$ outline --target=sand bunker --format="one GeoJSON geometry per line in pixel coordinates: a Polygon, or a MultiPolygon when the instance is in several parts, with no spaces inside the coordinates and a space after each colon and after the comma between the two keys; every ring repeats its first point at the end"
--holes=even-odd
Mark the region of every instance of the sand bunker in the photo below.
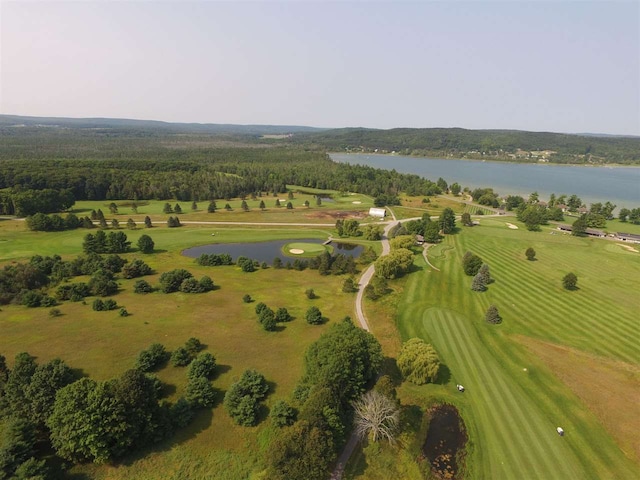
{"type": "Polygon", "coordinates": [[[296,248],[294,248],[289,250],[290,253],[298,255],[304,253],[304,250],[296,248]]]}
{"type": "Polygon", "coordinates": [[[363,202],[359,201],[354,201],[351,203],[356,204],[360,204],[363,202]]]}
{"type": "Polygon", "coordinates": [[[518,226],[515,225],[510,223],[506,223],[506,226],[507,224],[508,228],[513,229],[518,229],[518,226]]]}
{"type": "Polygon", "coordinates": [[[623,244],[619,243],[616,244],[618,245],[629,251],[637,253],[639,252],[639,250],[635,248],[628,245],[623,244]]]}

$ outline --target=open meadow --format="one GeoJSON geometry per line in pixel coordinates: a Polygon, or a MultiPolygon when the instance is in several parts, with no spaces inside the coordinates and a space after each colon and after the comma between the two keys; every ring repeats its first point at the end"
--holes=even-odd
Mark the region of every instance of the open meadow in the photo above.
{"type": "MultiPolygon", "coordinates": [[[[200,411],[193,422],[170,439],[112,465],[78,465],[70,473],[70,478],[121,479],[179,479],[190,478],[241,479],[250,477],[263,469],[265,450],[276,430],[266,416],[268,410],[276,401],[289,398],[302,373],[304,352],[330,325],[353,313],[353,295],[341,292],[343,277],[321,276],[314,270],[299,271],[269,268],[246,273],[236,266],[205,267],[197,265],[193,259],[180,255],[181,249],[212,242],[214,231],[216,243],[314,237],[325,240],[330,231],[317,229],[235,228],[200,226],[184,226],[180,228],[155,227],[150,229],[124,230],[134,246],[140,234],[149,234],[155,242],[156,253],[144,255],[136,251],[121,255],[129,260],[144,259],[156,272],[143,278],[156,287],[161,273],[176,268],[184,268],[198,278],[208,274],[217,288],[211,292],[196,294],[156,292],[136,295],[132,290],[136,279],[117,279],[120,291],[112,297],[131,314],[121,318],[116,311],[92,311],[93,296],[82,302],[65,302],[57,307],[63,315],[52,319],[47,308],[30,308],[20,305],[5,305],[0,312],[1,353],[6,356],[10,367],[17,352],[27,351],[41,363],[58,357],[82,374],[99,381],[118,376],[134,366],[138,353],[153,343],[163,343],[170,352],[191,337],[197,337],[215,357],[219,366],[213,381],[218,397],[214,409],[200,411]],[[258,427],[242,427],[234,424],[222,405],[223,392],[249,367],[264,374],[271,387],[258,427]],[[294,318],[273,332],[263,331],[254,311],[257,302],[264,302],[272,308],[285,307],[294,318]],[[304,318],[306,310],[315,304],[329,321],[322,325],[308,325],[304,318]],[[317,298],[311,300],[304,294],[307,288],[313,288],[317,298]],[[254,302],[243,303],[244,294],[250,294],[254,302]]],[[[69,259],[82,253],[82,239],[87,230],[50,233],[24,231],[24,222],[3,220],[0,224],[0,256],[5,264],[14,261],[26,261],[33,254],[50,255],[58,253],[69,259]]],[[[187,380],[186,369],[167,364],[156,373],[167,386],[164,393],[173,401],[183,395],[187,380]]],[[[87,281],[87,277],[76,277],[70,281],[87,281]]]]}
{"type": "MultiPolygon", "coordinates": [[[[404,383],[397,392],[404,405],[426,407],[435,401],[454,404],[460,412],[468,433],[465,478],[556,478],[631,479],[640,477],[639,409],[640,383],[637,294],[640,289],[640,255],[609,240],[570,237],[545,226],[541,232],[529,232],[518,222],[519,229],[508,228],[503,218],[485,218],[478,227],[465,228],[428,252],[429,259],[440,271],[430,269],[420,256],[416,256],[416,270],[398,281],[403,286],[378,308],[370,303],[366,308],[373,333],[386,332],[385,355],[396,356],[400,341],[418,336],[434,344],[445,367],[446,377],[437,383],[420,387],[404,383]],[[462,270],[461,256],[470,249],[490,265],[493,281],[485,293],[470,290],[471,280],[462,270]],[[501,325],[489,325],[483,318],[488,305],[496,304],[504,321],[501,325]],[[561,277],[572,270],[578,276],[578,289],[570,292],[562,287],[561,277]],[[528,261],[523,253],[529,246],[536,250],[536,261],[528,261]],[[465,393],[456,392],[455,384],[464,384],[465,393]],[[556,434],[556,426],[564,427],[564,438],[556,434]],[[400,338],[393,336],[393,323],[399,330],[400,338]]],[[[413,441],[383,447],[381,452],[368,447],[358,452],[347,470],[347,478],[380,478],[380,468],[387,464],[401,478],[417,478],[413,464],[421,446],[413,441]]]]}

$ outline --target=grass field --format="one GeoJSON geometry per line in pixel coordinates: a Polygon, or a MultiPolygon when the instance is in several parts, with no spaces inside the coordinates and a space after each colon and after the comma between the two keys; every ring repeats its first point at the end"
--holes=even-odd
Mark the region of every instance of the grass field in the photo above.
{"type": "MultiPolygon", "coordinates": [[[[627,383],[616,385],[622,398],[610,405],[622,411],[608,420],[601,417],[604,399],[593,395],[595,390],[605,390],[619,380],[620,376],[600,377],[589,385],[587,371],[605,373],[601,366],[605,362],[637,370],[640,357],[640,347],[637,341],[637,297],[633,292],[640,291],[640,255],[619,248],[611,250],[612,243],[606,240],[582,239],[551,233],[550,228],[538,233],[508,229],[502,220],[484,219],[481,227],[465,229],[429,251],[430,259],[442,272],[431,271],[418,256],[420,270],[409,275],[399,301],[396,322],[402,338],[421,337],[433,343],[451,374],[448,384],[399,389],[403,403],[422,404],[429,398],[443,398],[459,407],[470,437],[467,461],[467,478],[595,478],[635,479],[640,476],[637,459],[634,463],[633,440],[627,436],[638,432],[638,376],[626,375],[627,383]],[[523,345],[523,339],[563,346],[581,353],[582,370],[570,369],[581,380],[572,382],[555,366],[523,345]],[[472,279],[462,273],[461,258],[467,249],[476,252],[490,265],[495,282],[483,293],[472,292],[469,287],[472,279]],[[499,327],[484,323],[484,313],[489,304],[497,304],[505,321],[499,327]],[[571,292],[563,290],[560,280],[569,270],[578,274],[580,290],[571,292]],[[528,245],[536,249],[538,261],[528,262],[523,254],[528,245]],[[455,391],[455,383],[462,383],[467,390],[462,395],[455,391]],[[560,438],[555,431],[555,426],[562,426],[567,434],[560,438]]],[[[378,478],[375,473],[361,467],[362,459],[357,456],[351,471],[363,470],[351,478],[378,478]]],[[[373,331],[384,329],[384,319],[379,321],[374,313],[369,313],[373,331]]],[[[384,459],[368,459],[371,464],[384,463],[384,459]]],[[[403,463],[402,457],[396,452],[394,459],[403,463]]],[[[394,457],[390,446],[385,455],[394,457]]]]}
{"type": "MultiPolygon", "coordinates": [[[[261,471],[264,451],[274,433],[267,419],[255,428],[239,427],[233,424],[221,404],[224,391],[246,368],[254,368],[264,374],[272,387],[266,402],[267,408],[279,399],[288,399],[302,372],[304,350],[332,323],[353,314],[353,296],[341,292],[343,277],[321,276],[315,271],[296,271],[268,269],[245,274],[237,267],[202,267],[179,253],[183,247],[211,242],[212,228],[184,227],[177,229],[159,228],[126,232],[133,241],[141,233],[150,233],[159,252],[150,255],[126,254],[126,258],[142,258],[157,271],[144,279],[157,286],[160,273],[175,268],[186,268],[197,278],[207,274],[219,288],[206,294],[160,293],[137,295],[132,292],[133,280],[119,279],[121,291],[113,298],[132,314],[127,318],[118,317],[117,311],[96,312],[91,309],[92,297],[86,299],[86,304],[66,302],[58,307],[64,315],[51,319],[46,308],[29,309],[18,305],[3,306],[0,315],[1,351],[11,365],[16,352],[27,351],[42,362],[58,357],[80,372],[97,380],[104,380],[121,374],[134,365],[138,352],[156,341],[162,343],[171,351],[192,336],[199,338],[216,357],[220,368],[212,384],[219,390],[220,402],[211,410],[201,412],[193,423],[167,442],[128,458],[115,466],[78,466],[70,472],[80,478],[113,479],[174,479],[195,478],[244,479],[261,471]],[[276,332],[265,332],[258,324],[254,310],[256,302],[266,302],[271,308],[286,307],[295,320],[285,324],[276,332]],[[329,320],[328,324],[317,326],[308,325],[304,320],[305,311],[315,304],[329,320]],[[306,288],[313,288],[318,298],[310,301],[305,294],[306,288]],[[248,292],[255,303],[244,304],[241,297],[248,292]]],[[[80,253],[81,240],[86,231],[53,233],[23,232],[0,244],[0,258],[19,259],[28,253],[76,255],[80,253]],[[9,244],[19,242],[22,235],[27,237],[21,250],[6,249],[9,244]]],[[[216,241],[260,240],[316,236],[325,239],[328,232],[303,229],[233,229],[216,228],[216,241]]],[[[168,398],[173,400],[183,394],[187,379],[185,369],[166,366],[158,372],[161,380],[169,385],[168,398]]]]}

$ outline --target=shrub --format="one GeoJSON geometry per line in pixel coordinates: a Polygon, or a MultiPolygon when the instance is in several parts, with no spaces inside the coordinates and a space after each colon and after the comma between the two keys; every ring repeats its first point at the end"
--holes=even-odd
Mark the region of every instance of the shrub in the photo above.
{"type": "Polygon", "coordinates": [[[188,277],[190,278],[185,278],[182,282],[180,286],[180,291],[184,293],[200,293],[203,291],[199,282],[193,277],[188,277]]]}
{"type": "Polygon", "coordinates": [[[198,339],[194,337],[190,337],[185,344],[185,347],[191,356],[194,356],[203,349],[203,346],[199,339],[198,339]]]}
{"type": "Polygon", "coordinates": [[[191,273],[186,270],[182,269],[176,269],[171,271],[163,273],[160,277],[161,290],[165,293],[169,293],[174,292],[180,290],[181,285],[184,280],[193,276],[191,273]]]}
{"type": "Polygon", "coordinates": [[[185,347],[177,347],[171,355],[171,361],[172,365],[177,367],[182,366],[187,366],[192,361],[192,357],[185,347]]]}
{"type": "Polygon", "coordinates": [[[565,289],[570,290],[575,290],[577,287],[577,276],[573,273],[570,272],[564,276],[562,280],[563,286],[565,289]]]}
{"type": "Polygon", "coordinates": [[[115,310],[117,307],[117,303],[115,300],[111,299],[106,299],[103,304],[103,309],[107,311],[111,310],[115,310]]]}
{"type": "Polygon", "coordinates": [[[146,281],[144,280],[139,280],[135,282],[134,287],[134,292],[140,294],[144,294],[152,292],[153,290],[152,286],[146,281]]]}
{"type": "Polygon", "coordinates": [[[295,420],[295,411],[287,402],[283,400],[278,400],[274,405],[271,410],[269,415],[272,421],[277,427],[281,427],[288,426],[293,424],[295,420]]]}
{"type": "Polygon", "coordinates": [[[532,261],[536,260],[535,259],[536,254],[535,250],[531,247],[529,247],[525,252],[525,253],[527,260],[532,261]]]}
{"type": "Polygon", "coordinates": [[[487,289],[486,284],[484,280],[484,277],[479,273],[474,276],[471,286],[472,291],[480,291],[478,292],[486,291],[487,289]]]}
{"type": "Polygon", "coordinates": [[[499,314],[497,307],[494,305],[490,305],[486,313],[485,318],[486,321],[491,324],[498,324],[502,322],[502,318],[499,314]]]}
{"type": "Polygon", "coordinates": [[[49,312],[49,316],[52,317],[58,317],[62,315],[62,312],[57,308],[52,308],[49,312]]]}
{"type": "Polygon", "coordinates": [[[199,285],[202,292],[206,292],[210,291],[214,289],[214,283],[212,279],[208,276],[204,275],[206,276],[201,277],[200,282],[199,280],[199,285]]]}
{"type": "Polygon", "coordinates": [[[125,265],[122,269],[123,277],[127,279],[130,279],[146,275],[150,275],[153,271],[144,261],[138,259],[134,259],[131,263],[125,265]]]}
{"type": "Polygon", "coordinates": [[[231,385],[224,398],[224,405],[234,422],[240,425],[247,426],[252,426],[256,424],[259,405],[259,401],[265,397],[269,388],[263,375],[254,370],[246,370],[238,381],[231,385]]]}
{"type": "Polygon", "coordinates": [[[317,298],[317,297],[313,289],[307,289],[305,292],[306,297],[309,299],[313,299],[317,298]]]}
{"type": "Polygon", "coordinates": [[[275,321],[278,322],[288,322],[292,320],[292,318],[287,309],[283,307],[279,307],[275,314],[275,321]]]}
{"type": "Polygon", "coordinates": [[[129,315],[129,314],[125,307],[121,307],[119,311],[119,316],[124,317],[130,316],[129,315]]]}
{"type": "Polygon", "coordinates": [[[262,309],[259,315],[259,321],[264,329],[264,330],[269,331],[274,331],[276,328],[276,320],[275,315],[272,309],[267,307],[262,309]]]}
{"type": "Polygon", "coordinates": [[[95,299],[92,305],[92,309],[95,311],[103,311],[105,310],[103,301],[99,299],[95,299]]]}
{"type": "Polygon", "coordinates": [[[242,299],[244,303],[251,303],[253,300],[250,294],[245,294],[242,299]]]}
{"type": "Polygon", "coordinates": [[[192,379],[196,377],[201,377],[210,378],[214,372],[216,368],[216,362],[215,358],[211,353],[207,352],[200,352],[197,356],[191,363],[189,368],[188,375],[189,379],[192,379]]]}
{"type": "Polygon", "coordinates": [[[191,405],[185,398],[181,397],[177,402],[170,407],[170,417],[172,425],[176,428],[182,428],[188,425],[194,417],[194,413],[191,405]]]}
{"type": "Polygon", "coordinates": [[[345,293],[353,293],[358,291],[358,285],[354,278],[350,277],[343,282],[342,291],[345,293]]]}
{"type": "Polygon", "coordinates": [[[186,400],[192,405],[204,408],[213,406],[216,399],[216,394],[214,389],[205,376],[198,376],[189,379],[186,390],[186,400]]]}
{"type": "Polygon", "coordinates": [[[136,362],[136,368],[144,372],[150,371],[157,367],[167,360],[169,355],[165,348],[162,344],[156,343],[151,345],[148,349],[141,351],[136,362]]]}
{"type": "Polygon", "coordinates": [[[323,323],[323,319],[321,311],[316,307],[312,305],[307,311],[305,316],[307,323],[311,324],[315,324],[315,325],[323,323]]]}
{"type": "Polygon", "coordinates": [[[266,304],[262,302],[259,302],[255,307],[255,312],[258,316],[264,309],[268,308],[266,304]]]}

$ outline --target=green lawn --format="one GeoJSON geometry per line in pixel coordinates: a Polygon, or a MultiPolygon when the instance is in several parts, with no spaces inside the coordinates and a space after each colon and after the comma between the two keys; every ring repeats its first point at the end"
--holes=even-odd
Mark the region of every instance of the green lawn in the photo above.
{"type": "MultiPolygon", "coordinates": [[[[416,262],[420,269],[407,277],[395,320],[403,340],[417,336],[432,342],[452,375],[447,385],[402,388],[399,393],[404,403],[424,404],[431,398],[440,397],[458,406],[468,429],[470,441],[467,459],[467,477],[480,479],[543,478],[606,478],[631,479],[640,477],[640,469],[625,456],[620,448],[587,405],[559,380],[549,368],[516,341],[516,334],[542,339],[634,365],[638,368],[640,349],[637,339],[637,294],[640,289],[640,254],[628,252],[607,240],[575,238],[558,234],[549,229],[534,233],[522,229],[508,229],[503,219],[483,219],[481,225],[446,238],[445,242],[429,251],[430,261],[442,271],[434,272],[418,256],[416,262]],[[490,265],[495,280],[483,294],[470,291],[471,277],[464,276],[460,258],[468,249],[478,254],[490,265]],[[504,319],[503,325],[492,326],[483,321],[488,304],[497,304],[504,319]],[[579,290],[571,292],[562,289],[561,278],[570,270],[578,275],[579,290]],[[529,245],[536,249],[538,261],[528,262],[523,253],[529,245]],[[458,382],[467,388],[463,395],[455,391],[458,382]],[[559,437],[554,429],[563,426],[567,435],[559,437]]],[[[377,478],[375,473],[365,469],[356,478],[377,478]]],[[[386,455],[403,462],[401,455],[386,447],[386,455]]],[[[628,421],[637,421],[629,404],[628,421]]],[[[385,463],[381,460],[368,460],[371,465],[385,463]]],[[[371,321],[375,333],[376,319],[371,321]]]]}

